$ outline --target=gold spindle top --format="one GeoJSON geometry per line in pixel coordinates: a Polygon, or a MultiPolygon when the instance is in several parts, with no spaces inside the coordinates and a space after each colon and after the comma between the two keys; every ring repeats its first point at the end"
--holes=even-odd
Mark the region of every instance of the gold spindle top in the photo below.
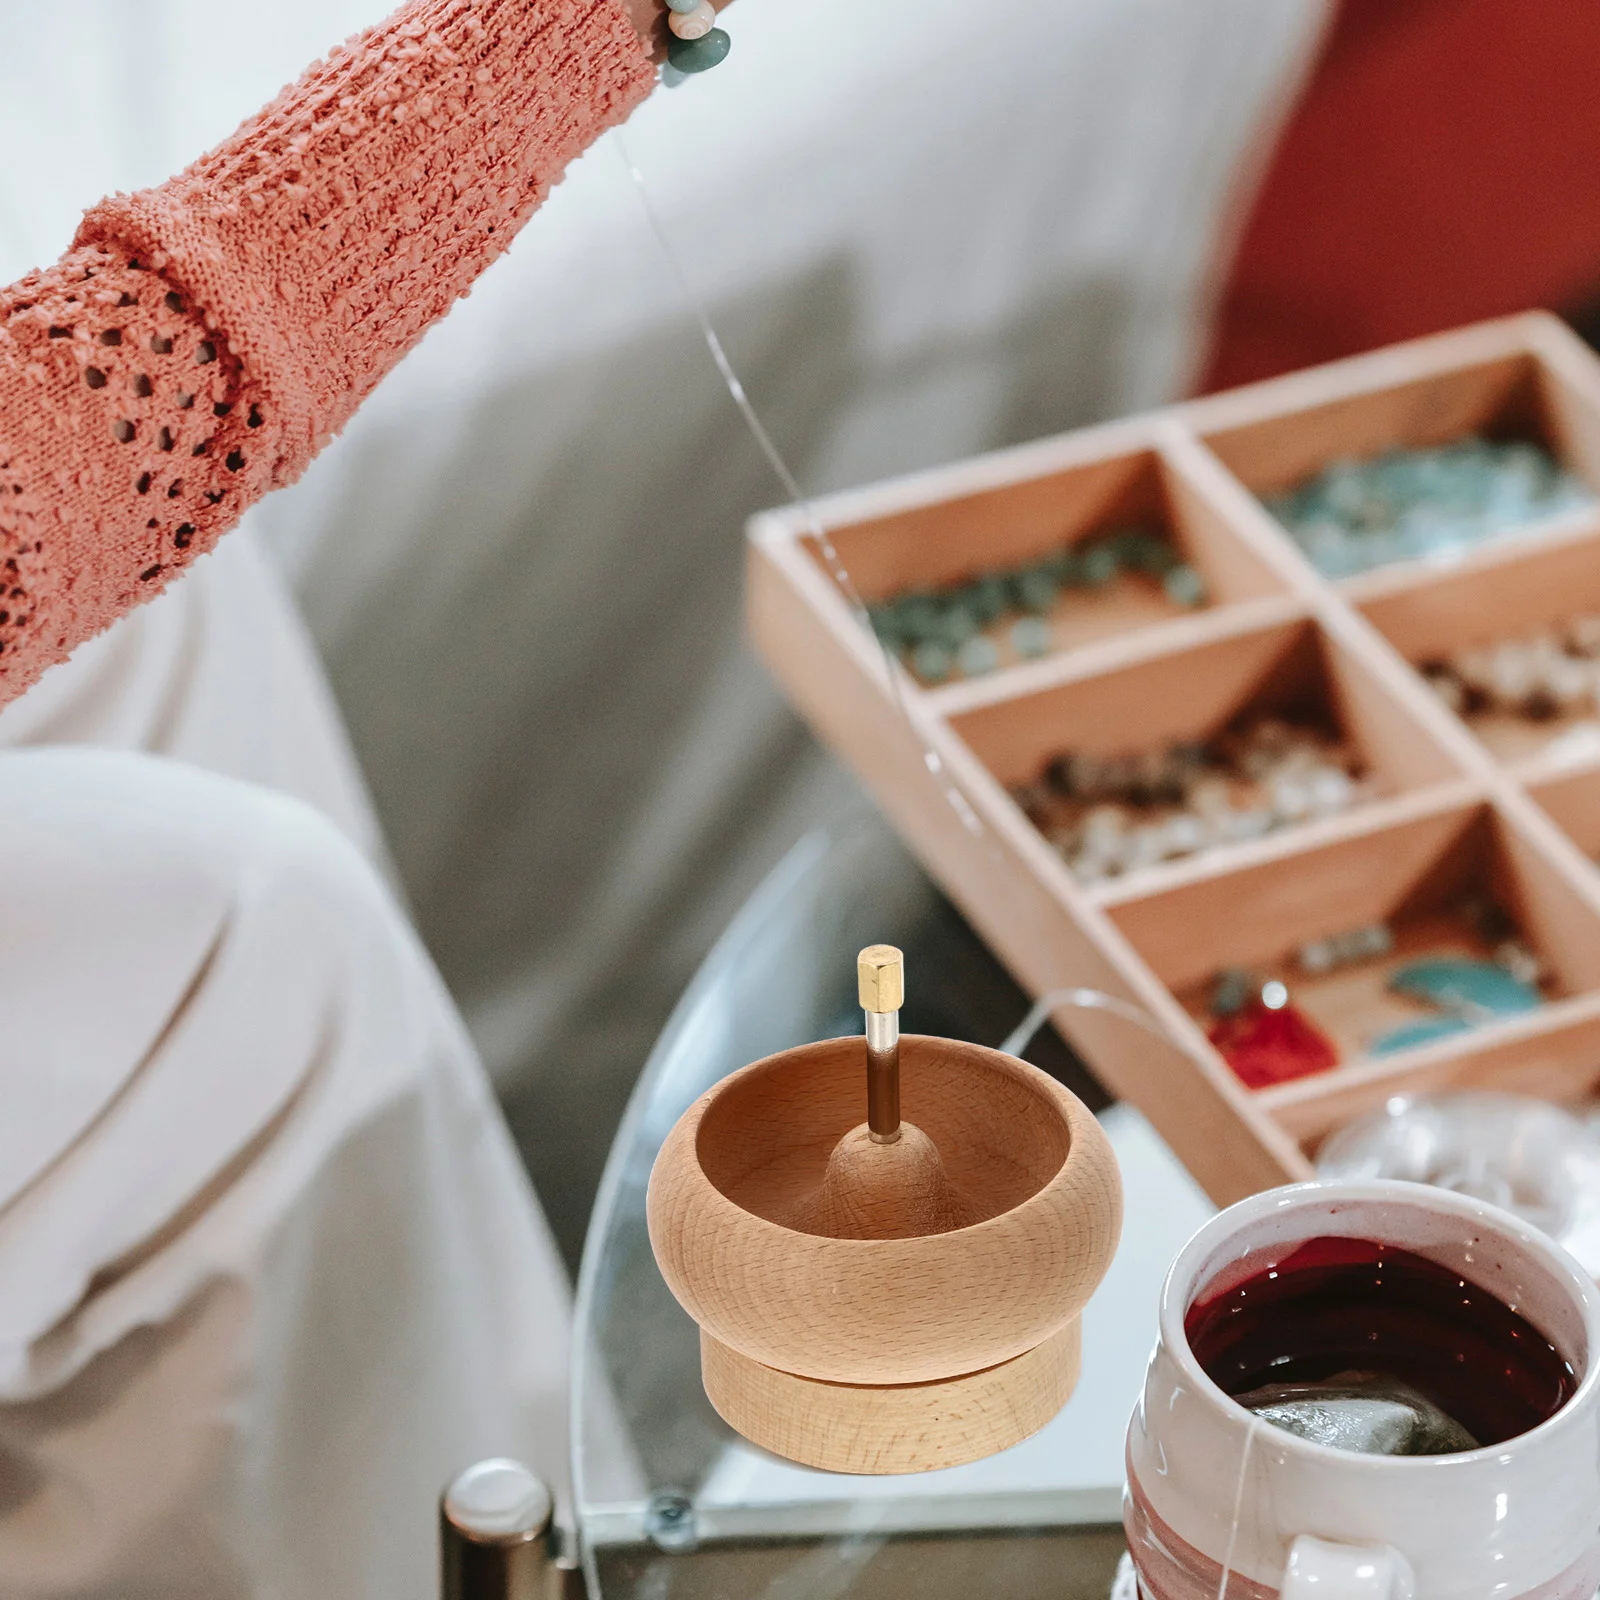
{"type": "Polygon", "coordinates": [[[904,959],[901,950],[890,945],[879,944],[864,948],[858,955],[858,988],[861,1007],[868,1013],[885,1014],[900,1011],[904,1000],[904,959]]]}

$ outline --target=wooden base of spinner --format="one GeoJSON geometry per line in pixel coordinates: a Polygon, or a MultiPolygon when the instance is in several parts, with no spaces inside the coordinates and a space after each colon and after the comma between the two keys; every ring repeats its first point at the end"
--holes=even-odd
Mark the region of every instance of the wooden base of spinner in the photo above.
{"type": "Polygon", "coordinates": [[[667,1283],[701,1328],[703,1382],[717,1412],[745,1438],[790,1460],[833,1471],[885,1475],[947,1467],[995,1453],[1036,1432],[1064,1406],[1079,1377],[1081,1310],[1108,1267],[1120,1234],[1121,1186],[1110,1145],[1087,1107],[1046,1074],[1001,1052],[946,1039],[898,1035],[899,955],[875,946],[861,957],[869,1036],[824,1041],[768,1057],[730,1076],[689,1109],[666,1140],[651,1178],[648,1209],[652,1245],[667,1283]]]}

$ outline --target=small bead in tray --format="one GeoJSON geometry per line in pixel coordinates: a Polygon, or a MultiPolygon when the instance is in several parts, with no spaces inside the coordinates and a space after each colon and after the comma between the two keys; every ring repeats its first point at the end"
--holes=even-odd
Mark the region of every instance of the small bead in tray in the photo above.
{"type": "Polygon", "coordinates": [[[1310,941],[1285,959],[1259,971],[1226,968],[1188,1002],[1205,1026],[1211,1041],[1246,1086],[1259,1089],[1326,1071],[1351,1056],[1388,1056],[1539,1008],[1549,976],[1538,954],[1520,937],[1510,917],[1492,898],[1478,894],[1463,896],[1448,912],[1391,926],[1381,921],[1310,941]]]}
{"type": "Polygon", "coordinates": [[[1519,760],[1544,750],[1585,756],[1600,749],[1600,616],[1591,613],[1570,618],[1563,624],[1424,661],[1418,669],[1447,708],[1464,718],[1503,760],[1519,760]]]}
{"type": "Polygon", "coordinates": [[[1268,499],[1266,505],[1322,575],[1338,580],[1392,563],[1449,556],[1594,501],[1594,493],[1539,444],[1526,440],[1493,440],[1472,436],[1442,447],[1392,450],[1371,460],[1338,460],[1292,490],[1268,499]]]}
{"type": "Polygon", "coordinates": [[[1093,536],[1030,562],[980,573],[965,581],[940,587],[908,590],[868,607],[875,634],[925,685],[933,686],[957,677],[980,677],[1008,663],[1044,657],[1073,643],[1083,612],[1095,612],[1088,636],[1148,622],[1165,611],[1188,611],[1208,603],[1205,580],[1180,554],[1169,537],[1154,528],[1139,525],[1093,536]]]}
{"type": "Polygon", "coordinates": [[[1086,885],[1340,813],[1377,795],[1378,787],[1352,746],[1321,728],[1263,715],[1213,739],[1109,757],[1065,751],[1049,763],[1039,781],[1013,790],[1013,797],[1061,854],[1077,879],[1086,885]]]}

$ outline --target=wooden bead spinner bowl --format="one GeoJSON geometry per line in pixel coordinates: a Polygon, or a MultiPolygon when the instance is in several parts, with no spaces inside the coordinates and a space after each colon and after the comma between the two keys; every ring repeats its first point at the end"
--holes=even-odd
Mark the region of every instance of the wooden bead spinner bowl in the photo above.
{"type": "Polygon", "coordinates": [[[1038,1430],[1063,1406],[1078,1379],[1080,1312],[1109,1266],[1121,1229],[1121,1187],[1111,1146],[1088,1108],[1047,1074],[1000,1051],[944,1039],[909,1034],[900,1039],[902,1139],[877,1144],[861,1122],[864,1045],[860,1036],[818,1042],[760,1060],[717,1084],[679,1119],[657,1158],[648,1193],[649,1232],[656,1258],[671,1290],[702,1329],[702,1373],[712,1405],[744,1437],[789,1459],[833,1471],[879,1474],[927,1470],[991,1455],[1038,1430]]]}

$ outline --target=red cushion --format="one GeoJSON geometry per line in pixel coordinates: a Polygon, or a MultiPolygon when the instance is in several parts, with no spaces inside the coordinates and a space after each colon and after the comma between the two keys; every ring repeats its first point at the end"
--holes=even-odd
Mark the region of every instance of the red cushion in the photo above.
{"type": "Polygon", "coordinates": [[[1288,123],[1248,217],[1226,287],[1201,390],[1225,387],[1419,334],[1533,306],[1576,307],[1600,290],[1600,5],[1594,0],[1543,0],[1511,5],[1504,0],[1343,0],[1319,62],[1288,123]]]}

